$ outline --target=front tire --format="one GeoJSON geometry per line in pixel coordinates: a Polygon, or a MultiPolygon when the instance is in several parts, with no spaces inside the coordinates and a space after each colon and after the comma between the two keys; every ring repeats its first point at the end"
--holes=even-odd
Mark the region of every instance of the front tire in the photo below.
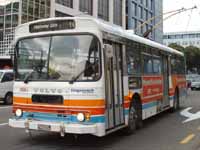
{"type": "Polygon", "coordinates": [[[136,129],[136,122],[137,116],[136,111],[133,104],[132,103],[129,109],[129,116],[128,125],[125,129],[125,133],[129,135],[134,133],[136,129]]]}
{"type": "Polygon", "coordinates": [[[140,103],[139,104],[139,99],[135,99],[133,100],[134,102],[134,106],[136,113],[137,118],[136,119],[136,128],[139,129],[143,127],[142,112],[142,107],[140,103]]]}
{"type": "Polygon", "coordinates": [[[11,93],[7,93],[4,99],[4,103],[8,105],[12,104],[13,102],[13,94],[11,93]]]}

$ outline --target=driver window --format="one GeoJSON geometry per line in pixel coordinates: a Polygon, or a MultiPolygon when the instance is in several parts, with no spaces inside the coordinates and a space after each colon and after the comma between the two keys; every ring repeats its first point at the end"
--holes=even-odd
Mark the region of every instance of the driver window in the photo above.
{"type": "Polygon", "coordinates": [[[87,59],[85,69],[84,76],[87,77],[94,78],[94,79],[98,78],[100,72],[99,68],[100,70],[99,55],[99,44],[95,44],[97,43],[97,39],[95,38],[94,37],[91,43],[89,51],[88,60],[87,59]]]}
{"type": "Polygon", "coordinates": [[[2,82],[6,82],[13,81],[13,74],[11,73],[5,73],[5,74],[2,79],[2,82]]]}

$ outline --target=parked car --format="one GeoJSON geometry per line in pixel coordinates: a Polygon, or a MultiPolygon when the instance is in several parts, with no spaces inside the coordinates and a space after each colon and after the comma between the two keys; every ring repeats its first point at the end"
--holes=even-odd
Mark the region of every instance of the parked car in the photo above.
{"type": "Polygon", "coordinates": [[[193,90],[200,89],[200,76],[197,77],[192,79],[191,82],[191,90],[193,90]]]}
{"type": "Polygon", "coordinates": [[[1,100],[6,104],[12,104],[13,102],[13,83],[14,75],[13,70],[0,70],[0,100],[1,100]]]}

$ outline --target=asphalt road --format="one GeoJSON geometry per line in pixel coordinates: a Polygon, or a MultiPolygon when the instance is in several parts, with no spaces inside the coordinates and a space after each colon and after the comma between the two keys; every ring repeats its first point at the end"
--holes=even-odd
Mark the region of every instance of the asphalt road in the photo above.
{"type": "Polygon", "coordinates": [[[144,122],[144,126],[141,130],[137,130],[135,134],[128,136],[123,135],[122,132],[117,132],[101,138],[96,137],[88,135],[82,135],[76,140],[72,135],[68,135],[63,138],[61,138],[59,134],[52,134],[40,132],[41,133],[34,133],[31,139],[28,135],[24,130],[18,129],[14,129],[10,128],[7,124],[8,118],[12,116],[11,112],[12,110],[11,106],[0,105],[0,150],[43,150],[47,149],[60,150],[64,149],[75,150],[86,149],[97,150],[101,149],[124,150],[200,150],[200,118],[186,123],[182,123],[186,118],[179,114],[186,108],[192,107],[191,113],[195,113],[200,111],[200,91],[196,91],[194,92],[190,92],[187,101],[181,109],[180,111],[174,113],[166,112],[160,114],[145,121],[144,122]]]}

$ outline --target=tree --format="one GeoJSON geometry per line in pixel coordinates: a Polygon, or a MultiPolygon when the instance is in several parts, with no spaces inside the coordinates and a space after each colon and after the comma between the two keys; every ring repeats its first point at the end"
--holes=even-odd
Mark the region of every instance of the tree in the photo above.
{"type": "Polygon", "coordinates": [[[197,70],[198,73],[200,73],[200,49],[197,47],[193,46],[189,46],[185,48],[180,45],[176,44],[177,43],[173,43],[168,46],[174,49],[178,50],[184,53],[185,55],[187,70],[193,71],[194,69],[197,70]]]}
{"type": "Polygon", "coordinates": [[[184,53],[185,52],[185,48],[180,45],[179,45],[175,43],[172,43],[168,45],[170,47],[179,51],[183,52],[184,53]]]}
{"type": "Polygon", "coordinates": [[[197,47],[191,46],[189,46],[185,48],[186,63],[189,71],[190,69],[191,71],[196,68],[198,73],[200,73],[200,49],[197,47]]]}

